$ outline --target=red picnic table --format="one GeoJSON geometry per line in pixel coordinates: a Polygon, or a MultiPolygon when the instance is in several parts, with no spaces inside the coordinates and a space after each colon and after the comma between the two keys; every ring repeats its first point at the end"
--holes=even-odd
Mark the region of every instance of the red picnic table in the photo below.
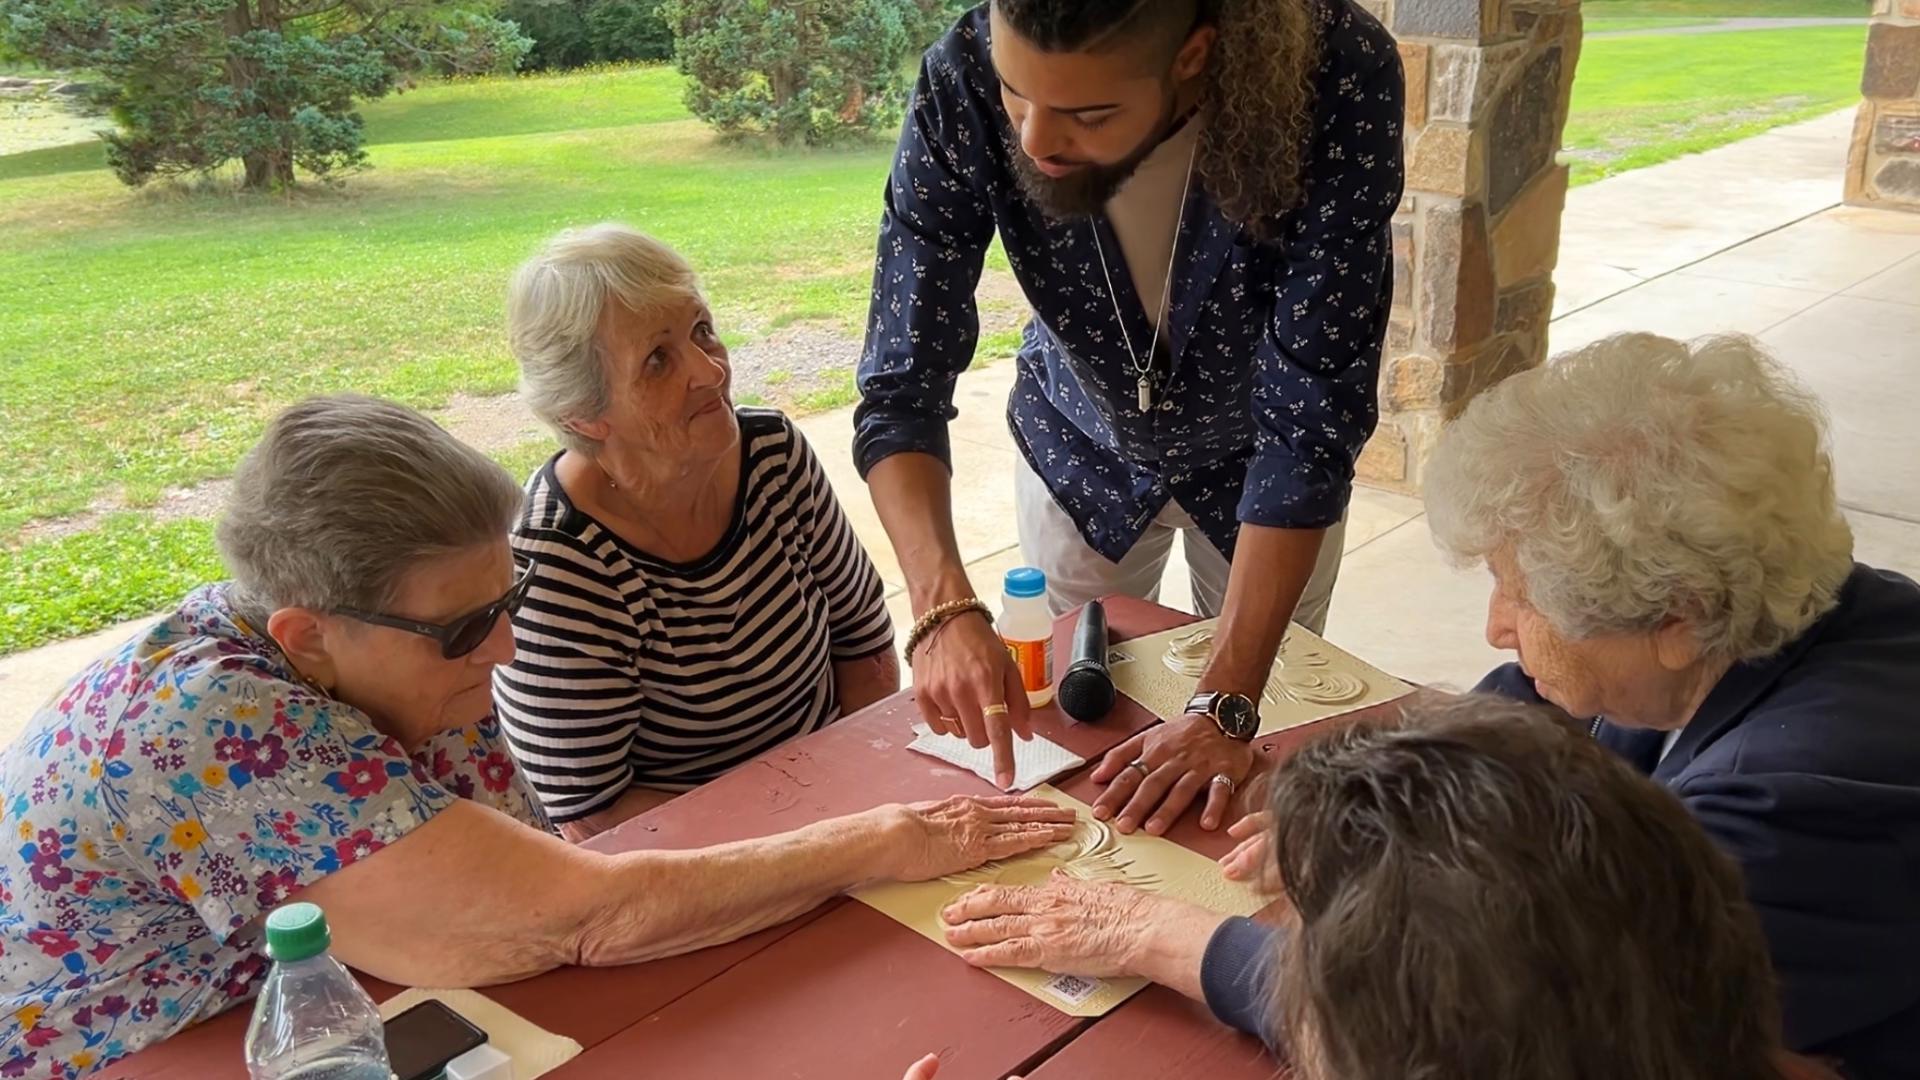
{"type": "MultiPolygon", "coordinates": [[[[838,898],[797,919],[733,943],[674,958],[619,968],[567,968],[484,992],[531,1022],[579,1041],[586,1051],[550,1076],[560,1080],[648,1077],[664,1080],[894,1080],[926,1052],[941,1055],[940,1080],[997,1080],[1017,1072],[1038,1080],[1206,1075],[1210,1080],[1268,1080],[1279,1070],[1257,1041],[1221,1027],[1200,1005],[1153,986],[1102,1018],[1089,1020],[1063,1014],[858,902],[838,898]]],[[[881,804],[996,792],[974,775],[906,750],[917,714],[909,688],[822,731],[776,748],[738,769],[588,842],[596,850],[683,849],[774,833],[881,804]]],[[[237,1008],[105,1069],[102,1077],[136,1080],[246,1080],[242,1049],[249,1009],[237,1008]]],[[[1035,712],[1034,730],[1092,761],[1158,719],[1123,696],[1109,716],[1096,724],[1077,724],[1052,707],[1035,712]]],[[[1194,617],[1142,601],[1114,597],[1105,603],[1115,641],[1191,623],[1194,617]]],[[[1205,833],[1189,813],[1167,838],[1213,858],[1232,846],[1225,832],[1205,833]]],[[[1056,781],[1056,786],[1088,804],[1099,795],[1088,765],[1056,781]]],[[[1263,757],[1288,755],[1318,724],[1258,740],[1263,757]]],[[[1056,624],[1056,670],[1063,671],[1075,615],[1056,624]]],[[[377,1001],[401,988],[362,977],[377,1001]]]]}

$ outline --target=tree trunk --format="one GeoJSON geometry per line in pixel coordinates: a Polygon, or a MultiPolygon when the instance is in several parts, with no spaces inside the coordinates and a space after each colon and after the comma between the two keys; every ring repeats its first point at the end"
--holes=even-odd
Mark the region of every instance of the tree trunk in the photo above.
{"type": "Polygon", "coordinates": [[[851,125],[857,121],[865,105],[867,97],[864,87],[856,85],[850,93],[839,114],[839,118],[842,123],[851,125]]]}
{"type": "Polygon", "coordinates": [[[786,145],[800,140],[799,133],[789,129],[786,113],[788,105],[792,102],[798,91],[798,82],[787,65],[778,65],[768,71],[768,81],[773,100],[775,121],[769,134],[776,145],[786,145]]]}
{"type": "MultiPolygon", "coordinates": [[[[294,175],[291,115],[284,102],[272,102],[261,107],[259,111],[270,119],[277,134],[276,143],[268,153],[269,184],[277,188],[290,188],[294,182],[294,175]]],[[[283,21],[281,10],[281,0],[257,0],[258,29],[278,33],[283,31],[283,21]]]]}
{"type": "Polygon", "coordinates": [[[245,169],[244,189],[253,191],[270,190],[292,185],[294,181],[294,172],[291,160],[282,147],[269,151],[259,151],[243,155],[242,159],[245,169]]]}
{"type": "Polygon", "coordinates": [[[784,109],[792,100],[797,90],[797,82],[786,65],[780,65],[771,69],[768,74],[769,87],[776,110],[784,109]]]}
{"type": "MultiPolygon", "coordinates": [[[[255,148],[241,155],[244,168],[243,188],[252,192],[290,186],[294,180],[292,148],[283,141],[278,145],[255,148]]],[[[257,10],[250,6],[250,0],[235,0],[234,6],[228,10],[225,22],[228,38],[234,38],[254,30],[278,32],[282,29],[279,0],[258,0],[257,10]]],[[[255,63],[229,55],[226,65],[230,83],[243,99],[251,95],[257,72],[255,63]]],[[[250,111],[254,115],[264,115],[274,120],[280,130],[285,131],[285,109],[277,106],[256,104],[250,111]]]]}
{"type": "MultiPolygon", "coordinates": [[[[267,155],[259,150],[242,154],[245,177],[242,186],[247,190],[262,190],[270,186],[272,170],[267,155]]],[[[228,9],[223,21],[225,35],[229,40],[236,39],[256,28],[248,0],[235,0],[233,6],[228,9]]],[[[255,75],[254,67],[251,62],[229,53],[224,63],[229,82],[238,97],[244,98],[248,95],[255,75]]]]}

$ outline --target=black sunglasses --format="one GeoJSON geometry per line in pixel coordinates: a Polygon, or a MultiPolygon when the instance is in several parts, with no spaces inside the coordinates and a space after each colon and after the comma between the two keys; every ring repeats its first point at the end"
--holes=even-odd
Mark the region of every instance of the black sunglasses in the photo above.
{"type": "Polygon", "coordinates": [[[516,611],[522,604],[533,579],[534,565],[529,562],[517,580],[501,598],[483,607],[443,625],[346,608],[334,609],[334,613],[370,624],[402,630],[435,639],[440,643],[443,657],[450,660],[465,656],[479,648],[487,640],[501,615],[516,611]]]}

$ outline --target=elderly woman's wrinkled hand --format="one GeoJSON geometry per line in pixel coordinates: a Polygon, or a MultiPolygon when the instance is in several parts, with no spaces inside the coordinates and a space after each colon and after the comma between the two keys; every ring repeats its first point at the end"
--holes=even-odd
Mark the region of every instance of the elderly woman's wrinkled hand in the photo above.
{"type": "Polygon", "coordinates": [[[1093,977],[1137,974],[1135,956],[1144,939],[1143,926],[1157,897],[1126,885],[1086,882],[1057,870],[1046,885],[1021,887],[981,886],[960,897],[945,908],[941,916],[948,925],[946,939],[968,963],[980,967],[1023,967],[1093,977]]]}
{"type": "Polygon", "coordinates": [[[1071,839],[1075,811],[1031,796],[955,797],[945,799],[899,807],[900,847],[894,875],[900,881],[924,881],[970,869],[986,862],[1011,857],[1071,839]]]}
{"type": "Polygon", "coordinates": [[[1266,810],[1245,815],[1228,828],[1229,835],[1240,842],[1233,850],[1219,860],[1224,876],[1231,880],[1251,883],[1257,886],[1268,885],[1271,858],[1269,840],[1273,817],[1266,810]]]}

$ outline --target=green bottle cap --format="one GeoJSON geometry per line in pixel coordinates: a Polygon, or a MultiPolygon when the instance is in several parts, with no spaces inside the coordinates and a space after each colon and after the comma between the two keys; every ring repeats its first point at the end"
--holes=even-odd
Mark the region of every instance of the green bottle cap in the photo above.
{"type": "Polygon", "coordinates": [[[268,956],[278,963],[292,963],[325,953],[330,945],[330,933],[323,911],[316,905],[305,901],[282,905],[270,913],[266,921],[266,947],[268,956]]]}

